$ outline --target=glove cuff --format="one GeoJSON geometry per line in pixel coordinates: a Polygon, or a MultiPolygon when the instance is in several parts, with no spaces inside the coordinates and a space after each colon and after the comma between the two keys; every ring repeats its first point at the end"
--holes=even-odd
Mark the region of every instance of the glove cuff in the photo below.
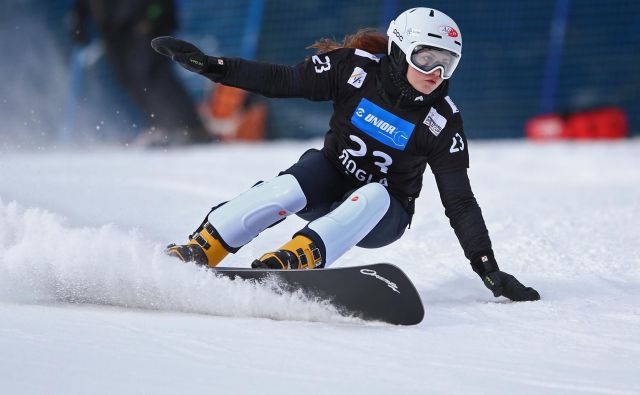
{"type": "Polygon", "coordinates": [[[227,68],[227,64],[224,58],[218,57],[209,56],[205,56],[206,59],[204,69],[199,73],[210,77],[214,77],[218,80],[222,78],[226,75],[227,68]]]}
{"type": "Polygon", "coordinates": [[[497,262],[495,259],[494,254],[492,250],[484,251],[477,254],[471,259],[470,263],[474,271],[482,278],[487,274],[493,272],[498,271],[499,269],[497,262]]]}

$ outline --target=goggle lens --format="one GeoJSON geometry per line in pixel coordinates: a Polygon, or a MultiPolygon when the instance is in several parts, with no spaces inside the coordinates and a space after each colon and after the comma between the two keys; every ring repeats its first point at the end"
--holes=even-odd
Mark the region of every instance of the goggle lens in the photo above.
{"type": "Polygon", "coordinates": [[[441,68],[442,78],[446,79],[450,78],[458,63],[459,55],[451,51],[424,45],[419,45],[414,48],[410,57],[411,64],[416,68],[426,73],[428,73],[438,68],[441,68]]]}

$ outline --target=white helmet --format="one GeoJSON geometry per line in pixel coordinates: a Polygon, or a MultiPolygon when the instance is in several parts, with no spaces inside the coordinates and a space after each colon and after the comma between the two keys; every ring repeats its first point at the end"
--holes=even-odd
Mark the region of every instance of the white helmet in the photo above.
{"type": "Polygon", "coordinates": [[[410,9],[400,14],[396,19],[391,21],[387,33],[389,37],[389,43],[388,54],[392,54],[392,46],[394,42],[405,55],[407,63],[415,69],[426,74],[436,69],[440,69],[443,80],[450,78],[458,64],[462,53],[462,39],[460,31],[456,23],[449,16],[435,9],[420,7],[410,9]]]}

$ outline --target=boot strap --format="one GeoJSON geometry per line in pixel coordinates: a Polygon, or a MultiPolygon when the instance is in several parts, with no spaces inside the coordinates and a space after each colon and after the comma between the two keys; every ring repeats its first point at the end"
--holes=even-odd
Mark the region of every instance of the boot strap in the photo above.
{"type": "Polygon", "coordinates": [[[202,233],[205,232],[211,239],[215,239],[214,235],[215,231],[212,225],[207,221],[203,226],[201,231],[197,231],[192,234],[189,238],[194,241],[204,249],[207,250],[211,248],[211,244],[203,237],[202,233]]]}
{"type": "Polygon", "coordinates": [[[313,258],[312,267],[309,263],[307,256],[302,248],[297,248],[295,252],[297,256],[299,263],[299,268],[305,267],[309,267],[314,268],[320,265],[321,261],[321,256],[319,248],[313,242],[309,244],[309,249],[313,258]]]}

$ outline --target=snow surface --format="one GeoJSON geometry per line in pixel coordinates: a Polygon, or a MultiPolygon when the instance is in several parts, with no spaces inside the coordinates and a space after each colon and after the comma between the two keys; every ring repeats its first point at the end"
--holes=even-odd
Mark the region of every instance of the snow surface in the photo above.
{"type": "MultiPolygon", "coordinates": [[[[630,142],[538,145],[524,142],[472,142],[470,177],[486,220],[501,268],[541,291],[542,301],[515,304],[492,296],[469,267],[443,212],[432,177],[428,173],[412,227],[399,242],[378,250],[353,249],[334,266],[389,262],[400,265],[415,283],[426,306],[426,318],[419,326],[399,327],[342,317],[324,303],[214,277],[211,273],[161,255],[165,244],[184,241],[212,205],[235,196],[261,179],[269,179],[293,163],[306,148],[320,145],[320,141],[255,145],[231,145],[152,151],[129,149],[56,150],[0,153],[0,394],[222,393],[258,394],[640,394],[640,140],[630,142]]],[[[257,256],[283,244],[305,222],[294,217],[268,230],[223,263],[244,268],[257,256]]]]}

